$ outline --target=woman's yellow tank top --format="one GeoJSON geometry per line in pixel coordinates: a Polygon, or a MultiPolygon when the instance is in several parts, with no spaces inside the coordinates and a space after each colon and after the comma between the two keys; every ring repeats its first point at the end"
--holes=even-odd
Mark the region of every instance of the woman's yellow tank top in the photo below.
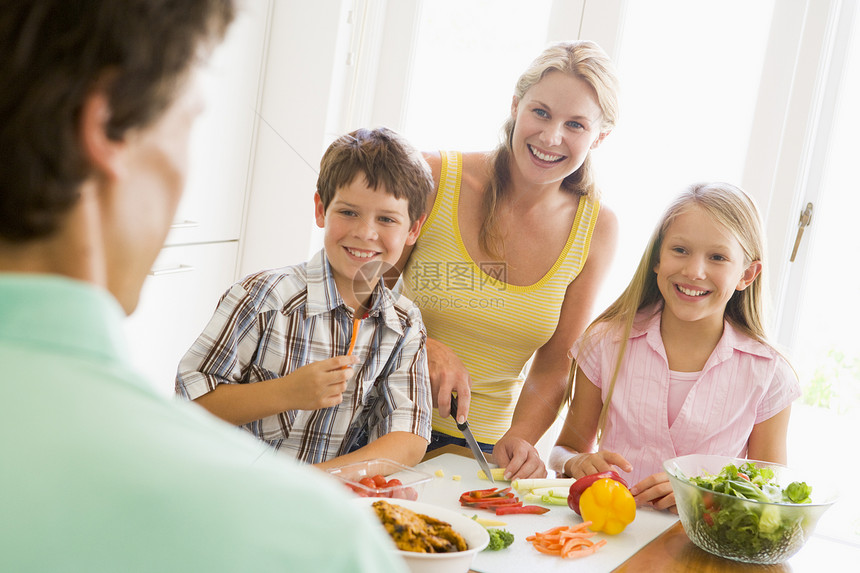
{"type": "MultiPolygon", "coordinates": [[[[481,442],[494,443],[507,431],[525,378],[527,363],[537,349],[549,340],[556,329],[566,289],[584,267],[599,209],[599,201],[588,197],[581,198],[566,245],[553,266],[538,282],[528,286],[507,284],[505,263],[473,261],[468,254],[461,237],[458,223],[458,208],[461,179],[462,156],[460,152],[443,152],[440,180],[434,206],[426,221],[403,275],[402,291],[420,307],[429,335],[453,349],[469,370],[472,382],[469,421],[474,436],[481,442]]],[[[441,419],[434,409],[433,429],[452,436],[462,436],[452,418],[441,419]]]]}

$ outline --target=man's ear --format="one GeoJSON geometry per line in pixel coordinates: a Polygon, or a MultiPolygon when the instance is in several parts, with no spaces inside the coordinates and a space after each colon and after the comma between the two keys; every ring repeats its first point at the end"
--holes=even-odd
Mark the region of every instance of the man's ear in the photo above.
{"type": "Polygon", "coordinates": [[[761,273],[762,267],[762,263],[759,261],[753,261],[745,270],[743,275],[736,287],[736,291],[742,291],[752,284],[757,277],[761,273]]]}
{"type": "Polygon", "coordinates": [[[315,213],[315,217],[316,223],[319,228],[325,228],[325,207],[318,192],[314,194],[315,213]]]}
{"type": "Polygon", "coordinates": [[[83,152],[87,160],[94,169],[110,179],[115,179],[124,173],[124,167],[122,163],[122,151],[126,145],[124,141],[111,139],[107,134],[107,124],[110,118],[110,108],[107,96],[104,91],[96,90],[86,97],[82,109],[79,124],[79,135],[83,152]]]}

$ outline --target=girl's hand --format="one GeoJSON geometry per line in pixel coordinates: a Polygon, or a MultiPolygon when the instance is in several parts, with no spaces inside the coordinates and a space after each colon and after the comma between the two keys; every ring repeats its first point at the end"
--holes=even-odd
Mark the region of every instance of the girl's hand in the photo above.
{"type": "Polygon", "coordinates": [[[647,477],[637,484],[630,488],[636,502],[637,506],[647,505],[659,510],[667,510],[674,514],[678,513],[675,501],[675,497],[671,485],[665,472],[660,472],[647,477]]]}
{"type": "Polygon", "coordinates": [[[581,453],[571,456],[564,464],[564,474],[577,479],[589,475],[614,470],[616,467],[625,472],[629,472],[633,469],[631,464],[622,456],[614,452],[606,451],[602,451],[595,453],[581,453]]]}
{"type": "Polygon", "coordinates": [[[548,475],[546,468],[534,446],[526,440],[506,433],[494,446],[493,457],[496,464],[500,467],[506,468],[505,479],[508,480],[534,478],[544,478],[548,475]]]}
{"type": "Polygon", "coordinates": [[[452,414],[450,410],[450,400],[452,391],[457,393],[458,410],[455,420],[462,424],[467,418],[471,396],[470,389],[471,382],[470,375],[464,364],[452,350],[442,343],[427,337],[427,354],[429,374],[433,404],[438,410],[440,417],[445,418],[452,414]]]}

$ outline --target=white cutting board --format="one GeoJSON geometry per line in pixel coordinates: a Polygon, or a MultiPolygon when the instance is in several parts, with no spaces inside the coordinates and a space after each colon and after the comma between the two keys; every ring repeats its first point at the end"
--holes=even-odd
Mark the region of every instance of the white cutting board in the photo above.
{"type": "MultiPolygon", "coordinates": [[[[573,569],[579,572],[610,572],[677,521],[677,515],[637,507],[636,518],[622,533],[612,536],[599,533],[591,540],[606,539],[608,543],[593,555],[575,559],[567,559],[541,554],[525,540],[527,536],[560,525],[574,525],[582,522],[581,518],[566,506],[551,506],[550,512],[542,515],[513,515],[497,516],[491,511],[462,507],[459,503],[459,495],[466,491],[493,487],[490,483],[477,477],[478,467],[475,460],[454,454],[446,453],[420,464],[416,467],[434,476],[420,493],[418,500],[458,511],[470,517],[476,514],[481,517],[503,521],[508,524],[503,527],[515,535],[515,541],[509,548],[499,551],[481,551],[476,557],[471,568],[481,573],[498,573],[539,571],[544,572],[563,571],[568,573],[573,569]],[[444,477],[435,476],[435,471],[442,469],[444,477]],[[453,475],[462,476],[460,481],[452,480],[453,475]]],[[[496,486],[507,487],[511,483],[497,481],[496,486]]]]}

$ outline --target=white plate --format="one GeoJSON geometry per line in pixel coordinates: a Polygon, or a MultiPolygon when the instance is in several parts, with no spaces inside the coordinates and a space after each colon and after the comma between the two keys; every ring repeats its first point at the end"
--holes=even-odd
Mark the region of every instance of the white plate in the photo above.
{"type": "Polygon", "coordinates": [[[475,555],[486,547],[489,542],[489,536],[485,528],[473,520],[451,510],[425,503],[401,499],[357,498],[354,502],[366,506],[376,519],[372,504],[377,501],[386,501],[390,503],[449,523],[453,529],[463,537],[469,547],[466,551],[432,554],[395,550],[406,562],[412,573],[465,573],[469,570],[475,555]]]}

